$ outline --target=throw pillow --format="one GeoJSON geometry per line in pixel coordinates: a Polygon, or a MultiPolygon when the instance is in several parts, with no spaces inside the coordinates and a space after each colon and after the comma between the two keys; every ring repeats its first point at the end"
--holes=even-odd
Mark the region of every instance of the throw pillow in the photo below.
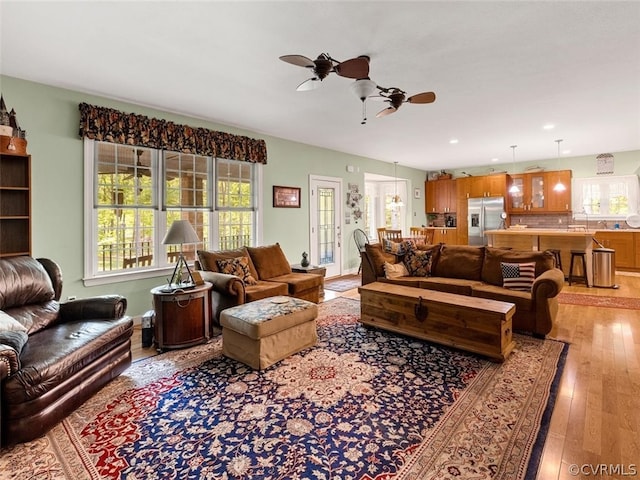
{"type": "Polygon", "coordinates": [[[22,331],[0,331],[0,344],[6,345],[14,349],[19,356],[22,350],[28,339],[28,334],[22,331]]]}
{"type": "Polygon", "coordinates": [[[399,256],[404,255],[410,250],[416,247],[414,240],[405,240],[401,242],[394,242],[388,239],[384,239],[384,248],[385,252],[394,254],[399,256]]]}
{"type": "Polygon", "coordinates": [[[503,287],[514,290],[523,291],[531,291],[531,289],[535,279],[535,262],[527,263],[509,263],[501,262],[501,266],[503,278],[503,287]]]}
{"type": "Polygon", "coordinates": [[[248,257],[236,257],[234,258],[216,260],[219,272],[234,275],[240,277],[247,285],[255,285],[257,282],[250,272],[248,257]]]}
{"type": "Polygon", "coordinates": [[[0,310],[0,331],[12,331],[27,332],[27,328],[11,316],[4,312],[5,311],[0,310]]]}
{"type": "Polygon", "coordinates": [[[390,262],[385,262],[384,265],[385,277],[389,279],[396,278],[410,275],[406,267],[402,262],[394,264],[388,263],[390,262]]]}
{"type": "Polygon", "coordinates": [[[414,276],[427,277],[431,275],[431,262],[432,256],[430,251],[423,251],[411,249],[404,257],[403,261],[408,271],[410,276],[414,276]]]}

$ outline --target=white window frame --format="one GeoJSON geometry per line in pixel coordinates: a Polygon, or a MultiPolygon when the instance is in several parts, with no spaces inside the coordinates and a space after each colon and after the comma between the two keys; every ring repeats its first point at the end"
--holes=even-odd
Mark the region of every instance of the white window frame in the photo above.
{"type": "MultiPolygon", "coordinates": [[[[214,195],[213,202],[216,213],[216,235],[211,238],[214,240],[216,249],[220,249],[219,241],[220,239],[219,219],[222,212],[249,212],[252,216],[251,227],[253,231],[253,245],[257,244],[256,238],[257,234],[257,210],[258,200],[256,184],[259,168],[253,168],[249,180],[253,187],[250,200],[250,206],[246,207],[233,207],[221,204],[219,195],[218,186],[219,181],[218,176],[218,170],[224,166],[228,169],[235,164],[241,165],[247,162],[240,162],[236,160],[216,158],[213,163],[214,173],[214,195]]],[[[233,180],[243,180],[242,176],[235,176],[233,180]]]]}
{"type": "MultiPolygon", "coordinates": [[[[154,257],[158,259],[155,265],[133,269],[119,270],[112,272],[97,272],[98,239],[97,218],[98,209],[94,208],[95,182],[95,140],[85,138],[83,146],[84,154],[84,236],[85,240],[84,257],[84,273],[83,282],[86,287],[162,276],[166,276],[173,271],[174,265],[168,262],[164,254],[166,246],[160,244],[166,232],[166,224],[167,212],[163,206],[164,184],[164,169],[162,156],[158,150],[158,161],[155,167],[158,187],[156,191],[157,199],[154,206],[154,257]]],[[[254,168],[254,245],[260,244],[262,240],[262,219],[260,214],[262,207],[262,165],[255,163],[254,168]]],[[[218,241],[218,213],[207,207],[209,218],[208,237],[211,244],[204,248],[216,249],[218,241]]],[[[212,165],[213,171],[209,193],[211,201],[215,203],[216,187],[215,169],[212,165]]],[[[183,207],[184,211],[191,209],[183,207]]]]}
{"type": "Polygon", "coordinates": [[[636,175],[627,175],[623,176],[608,176],[594,177],[572,178],[572,202],[575,218],[584,219],[613,220],[623,220],[630,214],[637,214],[640,210],[640,188],[639,177],[636,175]],[[628,192],[629,212],[624,214],[617,215],[608,212],[608,197],[607,193],[610,185],[616,183],[623,183],[627,185],[628,192]],[[597,185],[603,193],[603,206],[604,211],[600,213],[594,213],[587,211],[583,208],[584,203],[583,198],[583,187],[586,185],[597,185]]]}
{"type": "Polygon", "coordinates": [[[365,212],[368,216],[365,222],[368,230],[366,233],[370,239],[377,240],[377,228],[386,226],[390,228],[407,231],[406,212],[407,212],[409,199],[406,194],[409,190],[407,180],[401,178],[395,179],[374,174],[365,174],[365,181],[365,212]],[[392,207],[386,204],[386,200],[397,193],[403,201],[403,206],[399,207],[392,207]],[[391,217],[391,225],[386,225],[387,209],[391,217]]]}

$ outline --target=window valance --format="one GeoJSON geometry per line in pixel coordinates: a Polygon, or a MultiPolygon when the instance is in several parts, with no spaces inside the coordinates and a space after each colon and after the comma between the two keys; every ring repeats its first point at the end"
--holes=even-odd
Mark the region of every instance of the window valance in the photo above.
{"type": "Polygon", "coordinates": [[[192,127],[132,113],[125,113],[114,109],[81,103],[79,107],[80,113],[80,136],[101,141],[175,151],[264,164],[267,164],[267,150],[265,141],[218,131],[192,127]]]}

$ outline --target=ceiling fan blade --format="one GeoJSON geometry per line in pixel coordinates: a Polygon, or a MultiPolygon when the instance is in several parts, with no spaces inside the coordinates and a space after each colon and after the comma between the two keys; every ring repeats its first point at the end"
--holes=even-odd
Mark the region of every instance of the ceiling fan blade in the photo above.
{"type": "Polygon", "coordinates": [[[436,100],[436,96],[434,92],[424,92],[417,94],[410,97],[405,101],[412,103],[421,104],[432,103],[436,100]]]}
{"type": "Polygon", "coordinates": [[[362,56],[347,60],[338,64],[334,67],[335,71],[339,76],[356,79],[360,79],[367,78],[369,73],[369,59],[365,56],[362,56]]]}
{"type": "Polygon", "coordinates": [[[285,55],[278,58],[283,61],[297,66],[314,68],[315,64],[313,60],[309,59],[310,58],[300,55],[285,55]]]}
{"type": "Polygon", "coordinates": [[[391,114],[397,111],[397,109],[392,106],[391,106],[387,108],[383,110],[382,110],[376,114],[376,118],[380,118],[391,114]]]}
{"type": "Polygon", "coordinates": [[[315,89],[319,87],[321,82],[321,80],[317,77],[313,77],[306,80],[299,85],[296,89],[298,91],[307,91],[315,89]]]}

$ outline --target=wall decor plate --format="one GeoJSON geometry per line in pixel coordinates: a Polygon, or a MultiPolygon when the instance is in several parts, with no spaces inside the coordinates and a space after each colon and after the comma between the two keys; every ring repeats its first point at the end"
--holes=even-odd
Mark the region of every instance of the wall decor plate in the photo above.
{"type": "Polygon", "coordinates": [[[640,214],[631,214],[627,216],[626,221],[627,225],[632,228],[640,228],[640,214]]]}

